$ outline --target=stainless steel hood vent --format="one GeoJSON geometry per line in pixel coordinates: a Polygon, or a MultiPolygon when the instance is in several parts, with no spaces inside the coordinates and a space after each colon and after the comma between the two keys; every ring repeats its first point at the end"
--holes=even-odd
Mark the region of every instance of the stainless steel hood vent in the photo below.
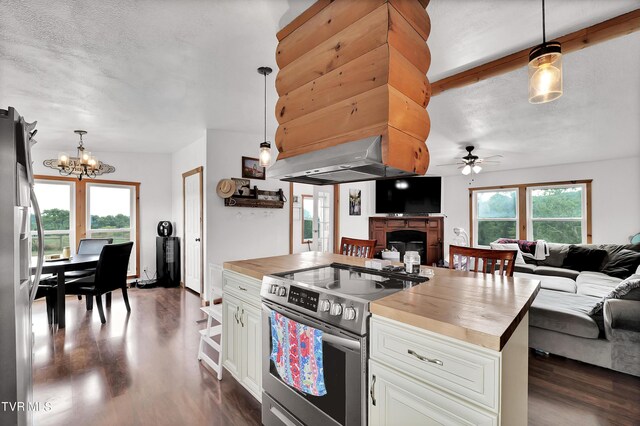
{"type": "Polygon", "coordinates": [[[377,136],[371,137],[296,156],[278,160],[268,171],[268,177],[285,181],[318,185],[327,185],[414,175],[416,174],[384,165],[382,155],[382,136],[377,136]]]}

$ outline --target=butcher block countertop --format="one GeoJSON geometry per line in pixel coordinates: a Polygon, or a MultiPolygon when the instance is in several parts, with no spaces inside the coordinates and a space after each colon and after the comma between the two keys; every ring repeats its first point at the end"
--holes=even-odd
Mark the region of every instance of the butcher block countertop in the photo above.
{"type": "MultiPolygon", "coordinates": [[[[526,314],[540,287],[540,281],[516,277],[511,278],[452,270],[434,267],[435,275],[427,282],[406,290],[395,293],[371,303],[370,310],[374,314],[497,351],[501,350],[526,314]]],[[[228,262],[224,262],[224,269],[229,270],[261,280],[264,275],[329,264],[335,262],[357,266],[364,266],[365,259],[351,257],[329,253],[307,252],[297,254],[228,262]]]]}

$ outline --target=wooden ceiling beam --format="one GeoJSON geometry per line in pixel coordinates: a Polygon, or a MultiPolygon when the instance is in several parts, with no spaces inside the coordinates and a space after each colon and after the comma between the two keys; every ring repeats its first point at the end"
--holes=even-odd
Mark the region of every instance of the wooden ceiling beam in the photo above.
{"type": "MultiPolygon", "coordinates": [[[[640,8],[627,13],[557,38],[553,40],[562,43],[562,53],[567,54],[603,42],[635,32],[640,30],[640,8]]],[[[445,91],[462,87],[515,70],[528,64],[528,55],[532,47],[528,48],[470,69],[431,83],[433,97],[445,91]]]]}

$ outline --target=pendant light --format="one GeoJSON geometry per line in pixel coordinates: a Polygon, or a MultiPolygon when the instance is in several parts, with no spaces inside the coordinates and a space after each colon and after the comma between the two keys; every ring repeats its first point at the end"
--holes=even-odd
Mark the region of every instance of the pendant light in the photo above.
{"type": "Polygon", "coordinates": [[[562,61],[561,44],[558,42],[546,42],[545,14],[545,1],[542,0],[542,17],[543,43],[535,47],[530,51],[529,56],[528,74],[529,80],[529,103],[536,104],[550,102],[560,97],[563,93],[562,82],[562,61]]]}
{"type": "Polygon", "coordinates": [[[267,139],[267,89],[266,76],[270,74],[273,70],[269,67],[259,67],[257,71],[260,74],[264,76],[264,140],[260,145],[259,162],[260,166],[264,167],[268,167],[271,162],[271,143],[267,139]]]}

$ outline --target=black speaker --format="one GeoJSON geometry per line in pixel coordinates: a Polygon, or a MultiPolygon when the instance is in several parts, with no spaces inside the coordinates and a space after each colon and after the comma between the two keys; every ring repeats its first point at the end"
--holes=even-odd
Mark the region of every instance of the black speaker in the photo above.
{"type": "Polygon", "coordinates": [[[157,284],[166,287],[175,287],[180,285],[180,245],[178,237],[156,237],[156,260],[157,284]]]}

